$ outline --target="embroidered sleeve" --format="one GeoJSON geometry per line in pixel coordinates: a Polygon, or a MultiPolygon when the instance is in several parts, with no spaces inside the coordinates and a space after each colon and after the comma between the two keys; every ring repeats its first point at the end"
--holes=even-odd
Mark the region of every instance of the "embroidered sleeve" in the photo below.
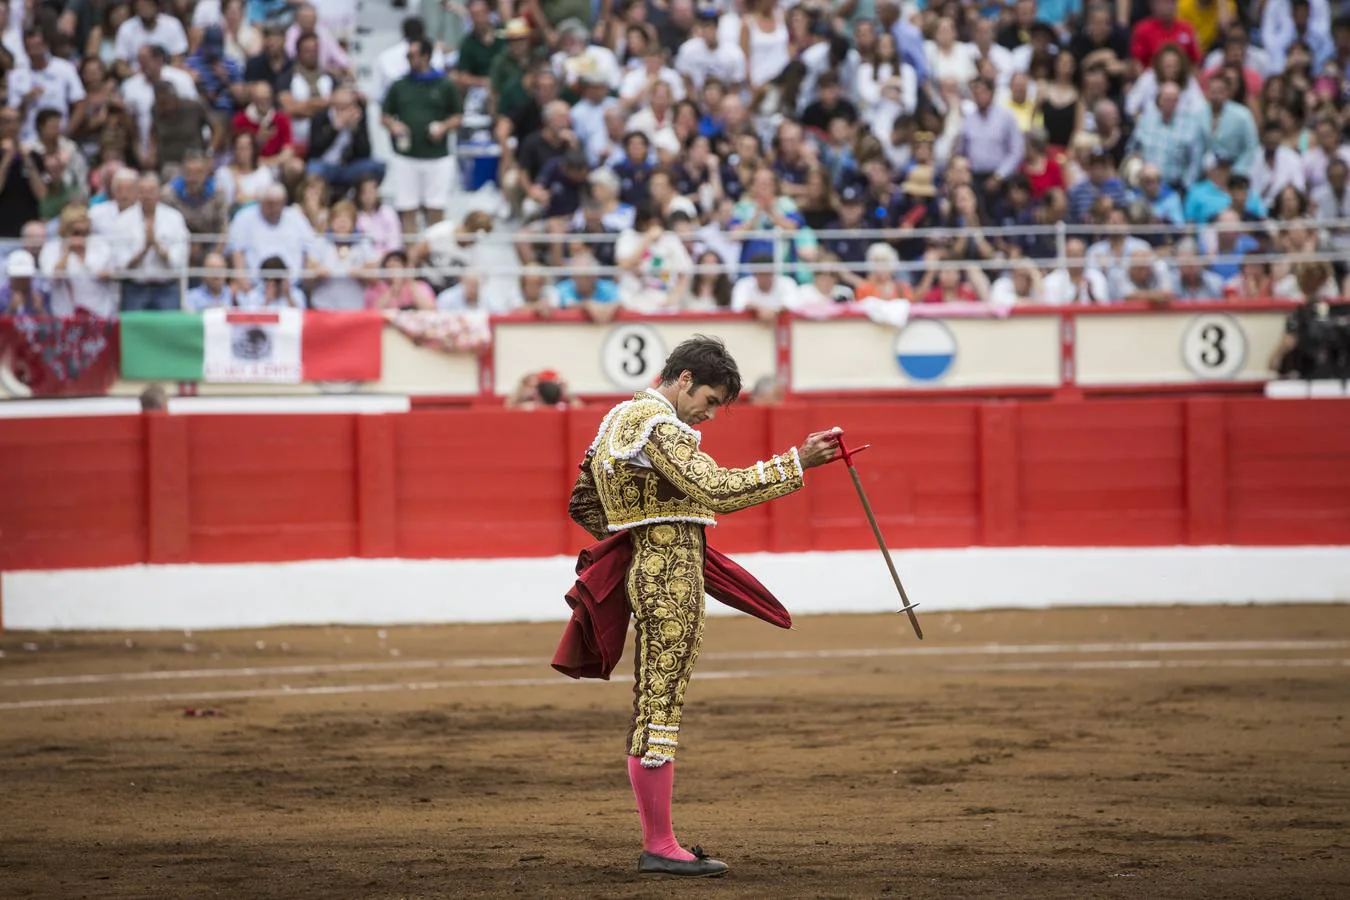
{"type": "Polygon", "coordinates": [[[569,501],[568,512],[571,519],[598,540],[608,536],[608,524],[590,467],[592,457],[589,453],[580,466],[580,472],[573,487],[569,501]]]}
{"type": "Polygon", "coordinates": [[[700,451],[697,442],[684,430],[670,423],[661,422],[653,429],[644,449],[654,468],[677,488],[694,500],[721,514],[729,513],[792,493],[803,486],[803,476],[791,453],[780,454],[765,462],[738,469],[720,467],[710,456],[700,451]]]}

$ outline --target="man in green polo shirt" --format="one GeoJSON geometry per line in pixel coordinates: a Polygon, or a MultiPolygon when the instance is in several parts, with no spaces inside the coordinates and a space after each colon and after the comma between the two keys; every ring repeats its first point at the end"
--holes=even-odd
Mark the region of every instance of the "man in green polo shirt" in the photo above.
{"type": "Polygon", "coordinates": [[[410,72],[391,86],[383,103],[383,123],[390,133],[394,148],[388,175],[393,193],[393,206],[400,214],[404,233],[418,233],[417,212],[422,210],[427,227],[442,220],[455,166],[449,156],[447,137],[459,125],[463,110],[460,93],[451,81],[431,66],[433,44],[425,38],[409,42],[408,56],[410,72]]]}
{"type": "Polygon", "coordinates": [[[488,0],[470,0],[468,7],[472,28],[460,43],[458,60],[452,77],[461,90],[467,92],[476,88],[487,89],[492,62],[505,49],[505,42],[499,38],[497,30],[492,20],[492,10],[488,0]]]}

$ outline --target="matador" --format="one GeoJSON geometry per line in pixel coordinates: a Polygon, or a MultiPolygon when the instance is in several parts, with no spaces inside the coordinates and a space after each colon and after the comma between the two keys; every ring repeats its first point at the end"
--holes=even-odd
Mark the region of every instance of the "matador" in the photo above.
{"type": "MultiPolygon", "coordinates": [[[[630,610],[635,623],[635,676],[633,718],[626,745],[628,770],[642,826],[644,848],[638,864],[640,873],[703,877],[723,875],[729,867],[696,847],[690,853],[675,840],[671,820],[674,762],[679,748],[684,701],[704,635],[704,588],[722,600],[728,593],[744,599],[747,612],[773,606],[787,619],[780,605],[748,574],[705,546],[705,528],[716,524],[716,517],[796,492],[804,486],[804,470],[829,462],[838,455],[837,430],[810,434],[802,445],[745,468],[723,468],[699,449],[702,435],[691,426],[712,420],[719,410],[738,399],[741,383],[736,363],[718,339],[699,336],[679,344],[666,361],[658,384],[617,405],[606,415],[584,459],[569,502],[569,516],[601,542],[581,556],[579,586],[606,580],[596,572],[611,563],[606,591],[625,595],[629,609],[598,612],[584,624],[590,644],[618,643],[613,659],[621,652],[630,610]]],[[[585,611],[570,592],[576,629],[585,611]]],[[[611,662],[599,672],[582,672],[607,678],[611,662]]]]}

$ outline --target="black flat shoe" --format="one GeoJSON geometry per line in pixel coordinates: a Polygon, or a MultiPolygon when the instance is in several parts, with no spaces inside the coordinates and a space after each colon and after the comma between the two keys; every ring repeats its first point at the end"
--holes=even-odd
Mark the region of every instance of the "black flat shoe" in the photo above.
{"type": "Polygon", "coordinates": [[[725,874],[729,868],[725,862],[708,857],[700,847],[696,846],[691,849],[696,858],[688,861],[665,857],[644,851],[640,857],[638,869],[639,874],[655,874],[688,877],[718,877],[725,874]]]}

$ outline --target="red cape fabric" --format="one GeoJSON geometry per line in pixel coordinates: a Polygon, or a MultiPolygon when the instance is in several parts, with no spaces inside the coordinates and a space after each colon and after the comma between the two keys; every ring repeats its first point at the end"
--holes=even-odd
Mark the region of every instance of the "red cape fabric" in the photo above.
{"type": "MultiPolygon", "coordinates": [[[[608,679],[622,656],[631,612],[626,587],[627,573],[632,556],[631,541],[627,532],[620,532],[580,552],[577,564],[578,579],[564,597],[573,611],[552,661],[553,668],[571,677],[608,679]]],[[[727,556],[705,545],[705,589],[707,594],[728,606],[784,629],[792,627],[790,614],[763,584],[727,556]]]]}

